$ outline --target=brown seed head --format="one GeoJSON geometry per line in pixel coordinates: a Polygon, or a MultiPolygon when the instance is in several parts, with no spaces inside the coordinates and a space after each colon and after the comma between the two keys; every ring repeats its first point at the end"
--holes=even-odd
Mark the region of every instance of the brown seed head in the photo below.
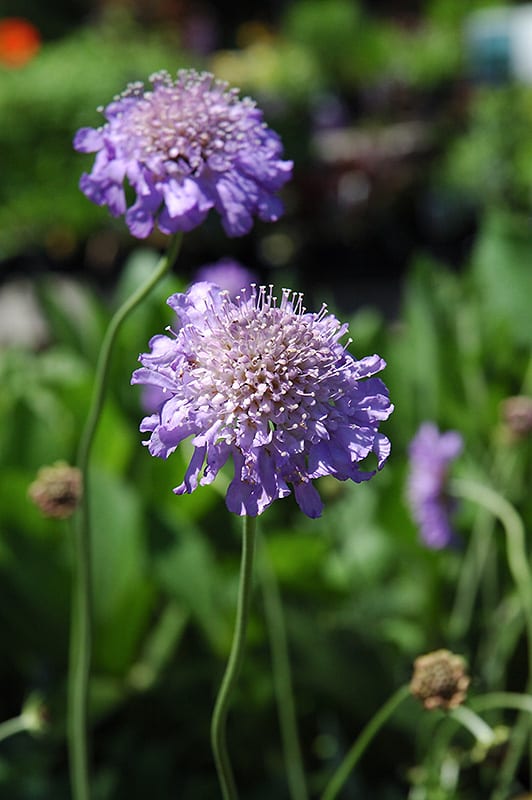
{"type": "Polygon", "coordinates": [[[503,422],[509,433],[515,439],[519,439],[529,435],[532,431],[532,397],[524,395],[519,395],[506,398],[501,404],[501,414],[503,422]]]}
{"type": "Polygon", "coordinates": [[[463,703],[470,680],[466,672],[466,665],[463,658],[445,649],[441,649],[416,658],[414,665],[414,670],[410,685],[410,692],[422,702],[425,708],[430,710],[436,708],[451,709],[463,703]]]}
{"type": "Polygon", "coordinates": [[[82,478],[80,470],[67,464],[66,462],[58,461],[52,465],[43,467],[38,471],[36,479],[28,488],[28,496],[41,510],[44,515],[51,518],[64,519],[72,515],[78,504],[82,494],[82,478]]]}

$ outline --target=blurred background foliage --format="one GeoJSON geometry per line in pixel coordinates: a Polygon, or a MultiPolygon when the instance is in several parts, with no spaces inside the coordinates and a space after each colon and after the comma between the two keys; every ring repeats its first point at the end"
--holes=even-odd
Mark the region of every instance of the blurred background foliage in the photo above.
{"type": "MultiPolygon", "coordinates": [[[[408,443],[424,419],[461,432],[467,445],[456,471],[493,486],[515,505],[527,525],[532,515],[530,436],[513,437],[500,411],[505,398],[532,394],[530,301],[532,290],[530,217],[532,86],[512,78],[501,54],[475,50],[467,33],[473,11],[516,4],[448,1],[359,3],[348,0],[302,0],[221,8],[207,2],[49,3],[3,1],[1,16],[26,17],[42,37],[39,53],[17,68],[0,62],[0,467],[0,720],[15,716],[29,695],[38,692],[46,706],[46,729],[36,737],[24,733],[0,743],[0,797],[12,800],[58,800],[68,797],[64,720],[72,552],[69,523],[46,520],[27,500],[27,489],[41,465],[75,458],[101,339],[113,309],[152,268],[165,240],[155,233],[146,243],[131,242],[122,223],[87,201],[76,184],[93,159],[72,152],[71,141],[79,126],[100,124],[97,109],[126,85],[160,68],[208,67],[257,99],[295,164],[295,178],[285,191],[287,214],[274,226],[258,224],[245,240],[226,240],[214,218],[187,236],[178,268],[126,324],[113,361],[111,387],[93,459],[95,638],[91,707],[94,734],[95,800],[178,797],[185,800],[218,796],[207,733],[212,704],[231,641],[237,581],[240,525],[225,512],[223,496],[228,476],[186,498],[172,495],[188,458],[177,452],[168,463],[149,458],[138,431],[143,399],[129,378],[150,337],[173,322],[165,298],[187,285],[198,265],[232,254],[268,281],[306,291],[310,307],[326,301],[349,321],[355,356],[378,352],[388,361],[385,379],[397,409],[385,427],[394,447],[390,462],[376,479],[360,487],[321,480],[327,510],[318,522],[303,518],[290,498],[274,505],[262,519],[263,545],[275,570],[284,601],[303,751],[312,797],[317,795],[361,728],[396,687],[409,679],[414,657],[442,645],[466,656],[473,678],[472,695],[501,689],[523,691],[527,678],[525,637],[500,527],[466,502],[457,511],[458,546],[430,552],[420,540],[405,501],[408,443]]],[[[505,746],[477,756],[470,736],[457,734],[445,749],[430,746],[444,715],[425,712],[411,700],[402,707],[351,777],[342,798],[473,800],[490,795],[505,746]],[[437,780],[445,765],[454,767],[455,783],[437,780]]],[[[230,723],[230,740],[243,797],[288,798],[273,693],[268,639],[258,579],[246,661],[230,723]]],[[[530,788],[525,759],[507,797],[530,788]]],[[[513,713],[491,712],[490,723],[512,726],[513,713]]]]}

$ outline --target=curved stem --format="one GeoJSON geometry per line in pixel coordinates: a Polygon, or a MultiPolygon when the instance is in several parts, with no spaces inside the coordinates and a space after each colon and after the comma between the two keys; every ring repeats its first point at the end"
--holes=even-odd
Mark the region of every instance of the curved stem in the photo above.
{"type": "Polygon", "coordinates": [[[252,590],[252,581],[256,526],[256,517],[243,516],[242,550],[239,587],[234,634],[229,658],[216,701],[211,724],[211,742],[219,780],[224,800],[236,800],[238,796],[227,748],[226,737],[226,721],[233,691],[239,675],[243,659],[252,590]]]}
{"type": "MultiPolygon", "coordinates": [[[[429,758],[427,764],[430,785],[440,785],[443,766],[452,749],[450,744],[455,732],[456,726],[460,725],[468,731],[483,748],[488,749],[496,743],[498,734],[482,719],[478,715],[472,707],[460,705],[445,713],[441,711],[439,715],[438,727],[433,733],[430,740],[429,758]]],[[[470,706],[478,707],[473,700],[470,706]]],[[[460,768],[456,762],[457,775],[460,768]]]]}
{"type": "Polygon", "coordinates": [[[406,697],[410,695],[410,685],[404,685],[396,691],[365,726],[327,785],[320,800],[334,800],[371,741],[406,697]]]}
{"type": "Polygon", "coordinates": [[[470,624],[478,588],[487,562],[492,542],[493,516],[481,507],[474,522],[472,532],[467,550],[463,559],[461,569],[458,580],[454,604],[449,617],[449,636],[455,640],[461,640],[468,629],[470,624]]]}
{"type": "Polygon", "coordinates": [[[476,741],[483,745],[488,747],[492,745],[496,738],[495,734],[492,728],[474,712],[471,708],[461,705],[459,705],[451,711],[450,715],[454,720],[458,722],[472,734],[476,741]]]}
{"type": "Polygon", "coordinates": [[[90,800],[89,781],[87,731],[88,688],[91,652],[92,612],[91,593],[92,589],[91,566],[89,464],[91,451],[103,407],[108,381],[112,351],[119,331],[124,321],[169,270],[176,258],[182,239],[181,233],[171,241],[168,251],[161,259],[145,284],[138,288],[115,313],[106,332],[98,359],[90,407],[80,441],[77,462],[83,476],[83,495],[75,520],[75,553],[74,557],[69,667],[68,708],[68,735],[71,787],[74,800],[90,800]]]}
{"type": "Polygon", "coordinates": [[[529,670],[532,670],[532,578],[528,564],[528,558],[525,545],[525,529],[521,518],[514,508],[507,500],[494,490],[488,487],[469,480],[462,479],[452,481],[451,487],[452,493],[477,503],[485,508],[498,518],[504,528],[506,535],[508,565],[515,583],[527,625],[528,637],[529,670]]]}
{"type": "MultiPolygon", "coordinates": [[[[512,505],[498,493],[489,487],[467,480],[456,480],[451,483],[454,494],[479,504],[488,510],[499,519],[505,531],[508,565],[514,581],[526,624],[528,644],[528,671],[527,692],[532,691],[532,578],[528,563],[528,557],[525,545],[525,529],[521,518],[512,505]]],[[[530,724],[526,712],[522,712],[514,727],[507,755],[498,775],[497,785],[492,795],[492,800],[503,800],[517,768],[530,728],[530,724]]]]}
{"type": "Polygon", "coordinates": [[[93,392],[88,416],[81,436],[78,454],[78,467],[86,472],[97,426],[99,422],[107,387],[112,350],[118,333],[122,325],[131,312],[143,301],[169,270],[175,261],[182,243],[183,235],[178,233],[171,241],[168,250],[161,258],[146,282],[131,295],[116,312],[111,320],[102,343],[97,365],[93,392]]]}
{"type": "Polygon", "coordinates": [[[0,741],[1,741],[17,733],[24,731],[28,729],[27,719],[26,719],[23,714],[0,723],[0,741]]]}
{"type": "Polygon", "coordinates": [[[532,695],[510,692],[493,692],[485,695],[478,696],[471,700],[471,706],[480,711],[485,711],[503,708],[514,709],[532,714],[532,695]]]}
{"type": "Polygon", "coordinates": [[[284,755],[285,766],[292,800],[307,800],[308,796],[297,727],[297,720],[293,693],[287,637],[279,586],[265,547],[261,548],[260,576],[272,661],[273,676],[284,755]]]}

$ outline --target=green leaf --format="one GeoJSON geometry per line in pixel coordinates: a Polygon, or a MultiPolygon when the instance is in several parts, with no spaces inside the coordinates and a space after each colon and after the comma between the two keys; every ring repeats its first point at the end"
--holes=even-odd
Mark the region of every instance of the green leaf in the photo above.
{"type": "Polygon", "coordinates": [[[189,526],[183,528],[170,546],[156,557],[155,568],[159,583],[164,590],[177,600],[193,614],[210,640],[216,644],[222,640],[220,613],[218,602],[219,575],[213,551],[208,541],[197,528],[189,526]]]}
{"type": "Polygon", "coordinates": [[[529,222],[507,215],[492,213],[486,219],[473,256],[473,274],[480,296],[485,316],[495,330],[508,331],[516,343],[530,345],[532,342],[532,326],[530,322],[530,299],[532,295],[532,271],[530,267],[532,259],[532,240],[530,236],[529,222]]]}
{"type": "Polygon", "coordinates": [[[95,663],[98,668],[114,673],[125,672],[133,657],[147,625],[154,598],[154,590],[148,575],[147,568],[143,519],[140,496],[136,490],[111,473],[101,469],[90,472],[90,502],[92,526],[93,584],[95,626],[95,663]]]}

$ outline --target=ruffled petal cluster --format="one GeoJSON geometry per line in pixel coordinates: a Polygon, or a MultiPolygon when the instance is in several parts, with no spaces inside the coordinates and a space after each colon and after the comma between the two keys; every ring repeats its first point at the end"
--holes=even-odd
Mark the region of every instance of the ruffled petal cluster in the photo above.
{"type": "Polygon", "coordinates": [[[427,422],[422,424],[409,446],[410,469],[407,492],[413,518],[419,526],[421,538],[429,548],[439,549],[447,546],[455,539],[450,519],[453,504],[446,491],[448,472],[451,464],[461,453],[463,445],[462,437],[455,431],[448,431],[441,434],[435,424],[427,422]]]}
{"type": "Polygon", "coordinates": [[[219,212],[226,234],[239,237],[251,230],[254,215],[265,221],[276,221],[282,213],[282,204],[276,193],[291,176],[292,162],[282,160],[282,146],[279,136],[264,124],[262,113],[250,98],[240,99],[237,91],[207,72],[180,70],[175,81],[164,70],[149,77],[153,88],[147,90],[142,82],[133,83],[102,111],[107,121],[101,128],[80,128],[74,140],[74,148],[81,152],[97,154],[92,170],[81,177],[80,188],[96,205],[107,206],[114,217],[123,215],[133,236],[141,238],[148,236],[156,225],[163,233],[170,234],[190,230],[202,223],[212,208],[219,212]],[[129,206],[125,188],[126,180],[134,190],[135,200],[129,206]]]}
{"type": "Polygon", "coordinates": [[[155,336],[150,342],[150,352],[139,356],[142,367],[134,372],[131,383],[160,387],[168,397],[158,412],[144,418],[140,429],[150,435],[145,443],[152,455],[167,459],[184,439],[192,437],[194,452],[182,483],[174,490],[177,494],[190,493],[200,485],[210,484],[228,459],[234,463],[234,476],[227,491],[226,505],[235,514],[255,516],[263,512],[272,502],[293,492],[298,505],[310,517],[320,516],[323,504],[312,480],[326,475],[357,482],[368,480],[383,465],[391,450],[389,441],[378,428],[393,410],[385,384],[374,375],[384,369],[385,363],[377,354],[356,361],[340,341],[347,329],[323,306],[319,313],[308,313],[302,303],[302,296],[284,288],[279,303],[271,288],[252,286],[233,301],[227,292],[210,283],[196,283],[185,293],[174,294],[168,301],[181,323],[177,332],[155,336]],[[361,469],[361,463],[373,453],[376,463],[373,469],[361,469]]]}

